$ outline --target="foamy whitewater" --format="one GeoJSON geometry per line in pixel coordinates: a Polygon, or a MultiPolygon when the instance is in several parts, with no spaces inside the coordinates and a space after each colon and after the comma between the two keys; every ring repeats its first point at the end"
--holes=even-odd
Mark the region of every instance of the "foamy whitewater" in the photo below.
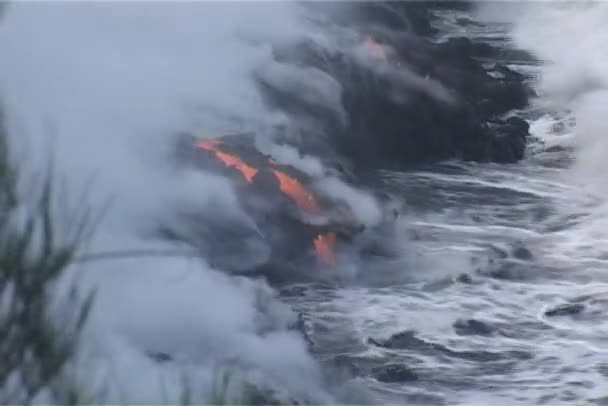
{"type": "Polygon", "coordinates": [[[608,219],[608,197],[605,182],[606,155],[608,151],[608,123],[605,118],[608,111],[608,54],[603,50],[608,42],[608,28],[605,23],[608,16],[608,6],[606,2],[581,0],[569,2],[531,2],[520,4],[491,4],[481,6],[482,15],[496,21],[503,20],[513,24],[512,36],[517,46],[532,52],[543,62],[540,72],[540,80],[536,86],[539,96],[536,105],[550,113],[537,121],[537,135],[549,145],[560,145],[573,149],[573,161],[569,168],[556,179],[568,185],[563,198],[561,210],[568,215],[578,214],[584,217],[575,227],[560,234],[555,247],[556,255],[577,260],[586,259],[593,262],[603,259],[608,251],[607,223],[608,219]],[[566,126],[566,132],[555,136],[551,127],[543,126],[543,122],[556,121],[556,116],[567,122],[564,118],[572,118],[575,124],[566,126]]]}

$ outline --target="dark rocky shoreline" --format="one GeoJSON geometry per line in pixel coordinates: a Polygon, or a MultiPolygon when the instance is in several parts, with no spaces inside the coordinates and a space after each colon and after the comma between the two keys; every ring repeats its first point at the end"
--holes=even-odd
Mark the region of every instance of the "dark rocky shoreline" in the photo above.
{"type": "MultiPolygon", "coordinates": [[[[215,147],[198,148],[195,136],[185,135],[178,148],[177,161],[233,177],[242,201],[263,234],[247,227],[236,232],[222,222],[206,220],[207,228],[179,238],[166,229],[163,238],[195,240],[215,265],[233,272],[258,272],[276,281],[302,274],[305,279],[318,276],[310,272],[309,262],[315,263],[312,243],[318,235],[334,234],[337,252],[343,247],[366,259],[399,257],[392,252],[392,229],[400,210],[392,205],[392,191],[379,191],[374,171],[380,169],[405,170],[454,159],[481,162],[515,163],[523,158],[529,136],[529,123],[511,112],[526,107],[532,94],[525,76],[500,63],[488,63],[481,59],[505,53],[497,46],[460,37],[445,39],[432,26],[434,10],[450,8],[467,11],[471,5],[464,2],[374,2],[347,4],[350,11],[345,20],[337,23],[347,27],[351,37],[346,39],[343,48],[327,48],[312,40],[274,49],[275,65],[270,75],[259,74],[259,86],[268,103],[279,111],[290,116],[290,128],[275,135],[278,141],[295,144],[298,151],[322,158],[328,173],[337,168],[341,180],[364,188],[373,194],[385,215],[379,225],[363,226],[352,214],[350,206],[316,191],[310,177],[288,165],[278,166],[255,146],[254,133],[223,135],[215,147]],[[312,192],[327,217],[322,224],[308,224],[294,199],[286,195],[276,174],[276,170],[293,177],[312,192]],[[245,179],[242,171],[216,157],[213,148],[251,166],[252,179],[245,179]],[[213,235],[224,235],[233,245],[214,240],[213,235]],[[285,272],[285,266],[301,268],[304,272],[285,272]],[[268,254],[259,256],[260,246],[269,247],[268,254]],[[234,251],[241,253],[237,261],[232,260],[234,251]]],[[[503,266],[491,272],[497,278],[514,277],[520,268],[517,263],[512,267],[503,266]]]]}
{"type": "MultiPolygon", "coordinates": [[[[341,86],[346,118],[341,120],[332,111],[310,103],[263,80],[260,86],[271,104],[295,117],[310,117],[311,121],[323,121],[322,130],[305,128],[297,146],[320,156],[336,153],[359,173],[379,169],[406,170],[453,159],[468,161],[513,164],[523,159],[530,135],[528,123],[514,112],[526,108],[534,93],[526,82],[528,78],[508,67],[510,61],[535,63],[534,57],[521,50],[505,48],[463,37],[440,39],[433,25],[435,10],[472,10],[472,2],[425,1],[356,3],[357,18],[350,17],[347,23],[356,26],[363,38],[373,38],[374,42],[391,50],[387,69],[376,69],[372,66],[359,63],[348,51],[341,52],[329,50],[313,42],[299,44],[297,48],[276,50],[276,58],[282,62],[317,69],[330,76],[341,86]],[[401,85],[394,73],[405,66],[412,83],[401,85]],[[327,143],[306,142],[320,137],[307,136],[306,131],[320,131],[327,143]],[[450,100],[445,100],[437,89],[446,89],[450,100]]],[[[368,338],[367,345],[377,350],[390,352],[390,363],[381,357],[375,360],[342,354],[326,359],[325,366],[349,376],[370,376],[379,382],[397,384],[431,380],[416,363],[401,362],[395,351],[421,354],[481,365],[531,360],[534,355],[523,351],[457,350],[421,337],[413,330],[396,333],[387,338],[368,338]]],[[[454,321],[453,327],[456,334],[464,336],[510,336],[509,328],[474,319],[454,321]]],[[[314,352],[319,347],[301,319],[296,328],[300,331],[314,352]]],[[[514,251],[512,255],[522,260],[529,260],[530,252],[514,251]]],[[[465,274],[457,277],[462,284],[473,284],[472,276],[465,274]]],[[[479,24],[471,19],[461,21],[462,25],[479,24]]]]}
{"type": "Polygon", "coordinates": [[[312,42],[302,43],[293,48],[275,50],[275,59],[282,63],[315,70],[329,77],[340,85],[344,116],[261,78],[260,87],[270,104],[302,122],[322,122],[313,129],[304,126],[298,129],[299,145],[304,151],[327,156],[330,149],[358,169],[406,169],[415,165],[432,163],[452,159],[482,162],[515,163],[524,157],[529,127],[523,119],[510,115],[511,111],[526,107],[533,92],[525,82],[526,77],[499,62],[488,68],[481,59],[513,57],[521,60],[525,53],[507,49],[499,49],[490,44],[472,41],[464,37],[439,40],[433,27],[433,10],[448,8],[466,10],[473,6],[468,2],[375,2],[353,4],[348,23],[358,32],[361,45],[366,42],[382,54],[372,64],[360,61],[351,50],[331,50],[312,42]],[[307,132],[318,132],[316,138],[307,132]]]}

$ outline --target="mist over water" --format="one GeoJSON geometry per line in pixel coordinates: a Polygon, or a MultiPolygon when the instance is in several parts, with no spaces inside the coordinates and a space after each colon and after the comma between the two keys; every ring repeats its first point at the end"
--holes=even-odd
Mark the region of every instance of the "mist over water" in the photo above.
{"type": "Polygon", "coordinates": [[[573,160],[568,170],[563,173],[560,180],[575,187],[568,189],[563,209],[568,213],[584,211],[585,220],[569,231],[561,248],[593,257],[608,251],[608,235],[605,230],[608,219],[608,190],[605,185],[606,157],[608,150],[608,125],[606,119],[608,112],[608,54],[604,49],[608,39],[608,27],[605,23],[608,17],[608,3],[599,1],[556,2],[524,2],[505,7],[505,4],[490,3],[481,7],[482,12],[495,18],[502,18],[513,24],[512,35],[517,46],[531,51],[543,61],[540,79],[536,87],[539,97],[536,103],[547,111],[573,118],[574,125],[567,125],[565,134],[558,136],[552,134],[550,142],[573,148],[573,160]],[[593,248],[589,249],[591,239],[593,248]]]}
{"type": "MultiPolygon", "coordinates": [[[[167,156],[177,131],[200,130],[211,136],[243,130],[263,130],[277,119],[264,107],[254,83],[255,71],[270,62],[270,44],[285,44],[306,34],[308,29],[295,3],[126,3],[17,3],[9,5],[0,25],[0,87],[12,140],[26,160],[21,162],[25,178],[31,179],[42,173],[52,153],[58,176],[68,179],[68,188],[75,196],[93,181],[88,200],[94,210],[111,203],[91,245],[86,248],[91,251],[164,248],[164,244],[141,237],[178,207],[187,207],[246,225],[248,221],[226,179],[202,173],[175,173],[167,156]]],[[[73,266],[83,292],[95,287],[97,294],[76,373],[83,367],[79,382],[87,390],[98,391],[110,402],[175,402],[183,389],[182,372],[189,372],[194,400],[207,401],[219,365],[231,360],[247,370],[261,371],[262,380],[313,397],[321,394],[318,371],[299,334],[288,329],[295,321],[295,315],[277,301],[271,289],[262,282],[233,278],[197,260],[153,259],[110,261],[73,266]],[[144,352],[168,353],[177,361],[166,367],[150,359],[144,352]]]]}
{"type": "Polygon", "coordinates": [[[607,121],[603,119],[608,99],[608,56],[602,49],[608,38],[608,29],[603,23],[608,15],[608,6],[605,2],[589,1],[575,1],[573,2],[532,2],[513,5],[505,11],[504,7],[492,3],[482,6],[481,10],[494,18],[500,17],[513,23],[512,35],[517,45],[531,51],[543,61],[540,80],[536,87],[539,94],[539,103],[558,112],[570,111],[576,122],[576,159],[572,175],[585,184],[601,188],[599,182],[595,182],[604,165],[604,154],[608,147],[605,135],[607,121]],[[503,8],[502,13],[498,13],[499,6],[503,8]]]}

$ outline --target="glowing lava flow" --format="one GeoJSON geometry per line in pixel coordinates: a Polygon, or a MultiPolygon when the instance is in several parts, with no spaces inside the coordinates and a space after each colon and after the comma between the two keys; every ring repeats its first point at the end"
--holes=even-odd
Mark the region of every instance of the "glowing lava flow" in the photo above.
{"type": "MultiPolygon", "coordinates": [[[[279,181],[280,190],[293,199],[301,210],[316,214],[320,209],[317,201],[311,193],[296,179],[276,169],[271,169],[279,181]]],[[[326,234],[318,234],[313,241],[313,243],[316,255],[320,262],[332,267],[336,267],[336,258],[334,248],[337,236],[333,233],[326,234]]]]}
{"type": "MultiPolygon", "coordinates": [[[[280,191],[290,197],[297,205],[302,210],[306,212],[316,214],[320,212],[320,208],[318,203],[314,196],[296,179],[277,169],[272,169],[273,173],[279,182],[280,191]]],[[[216,157],[228,167],[232,167],[236,169],[244,176],[248,183],[251,183],[258,171],[257,169],[248,165],[238,157],[221,151],[218,147],[222,142],[217,139],[211,139],[198,142],[196,146],[201,149],[214,153],[216,157]]],[[[324,234],[318,234],[315,238],[313,242],[317,258],[324,264],[334,267],[336,263],[334,248],[336,240],[336,235],[332,232],[324,234]]],[[[270,162],[271,166],[275,164],[271,159],[270,162]]]]}
{"type": "Polygon", "coordinates": [[[282,192],[292,198],[298,206],[302,210],[314,213],[318,213],[320,210],[318,203],[312,194],[296,179],[276,169],[272,169],[279,182],[280,188],[282,192]]]}
{"type": "MultiPolygon", "coordinates": [[[[320,211],[318,203],[314,196],[296,179],[276,169],[271,169],[279,181],[279,185],[282,192],[292,198],[301,210],[316,214],[320,211]]],[[[314,248],[319,261],[327,265],[334,267],[336,266],[336,258],[334,248],[337,236],[333,233],[326,234],[318,234],[313,241],[314,248]]]]}
{"type": "Polygon", "coordinates": [[[248,165],[239,158],[238,157],[221,151],[217,148],[221,141],[214,139],[210,140],[205,140],[197,143],[197,147],[214,153],[217,158],[223,162],[226,166],[236,168],[244,177],[250,184],[258,171],[258,170],[248,165]]]}
{"type": "Polygon", "coordinates": [[[314,245],[317,256],[319,260],[327,265],[334,267],[336,266],[336,258],[334,248],[336,240],[336,235],[333,233],[329,233],[325,234],[319,234],[314,240],[314,245]]]}

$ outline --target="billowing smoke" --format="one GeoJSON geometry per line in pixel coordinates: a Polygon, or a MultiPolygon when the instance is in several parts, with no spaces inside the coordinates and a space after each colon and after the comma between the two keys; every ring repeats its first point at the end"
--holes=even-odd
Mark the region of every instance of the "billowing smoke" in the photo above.
{"type": "Polygon", "coordinates": [[[393,85],[399,89],[401,95],[411,92],[419,92],[424,93],[435,99],[444,103],[456,103],[455,99],[445,87],[437,81],[428,77],[421,76],[413,71],[407,64],[400,62],[396,64],[388,62],[395,56],[395,50],[389,46],[378,43],[369,37],[362,43],[353,48],[353,54],[355,58],[359,63],[378,74],[387,78],[393,85]]]}
{"type": "Polygon", "coordinates": [[[288,64],[284,64],[273,62],[263,67],[259,72],[259,77],[262,82],[278,88],[283,92],[297,96],[300,101],[321,107],[330,111],[343,123],[347,120],[346,115],[342,108],[341,97],[341,86],[334,78],[318,69],[309,67],[300,67],[288,64]]]}
{"type": "Polygon", "coordinates": [[[269,152],[274,160],[282,164],[291,165],[301,171],[312,177],[321,177],[324,173],[324,169],[320,160],[312,156],[306,155],[302,155],[295,147],[288,145],[284,145],[272,144],[269,148],[269,152]]]}
{"type": "MultiPolygon", "coordinates": [[[[276,116],[267,113],[254,82],[254,72],[271,59],[270,43],[287,43],[307,33],[298,7],[292,2],[268,3],[109,3],[17,3],[9,6],[0,25],[0,87],[11,135],[23,155],[22,168],[29,177],[40,173],[52,153],[58,173],[67,179],[69,188],[76,194],[93,179],[89,200],[95,210],[110,202],[110,207],[89,249],[98,251],[135,248],[158,249],[165,245],[141,237],[140,232],[176,207],[198,208],[201,212],[221,209],[220,215],[247,224],[247,220],[227,181],[207,174],[174,173],[166,155],[174,133],[195,128],[214,136],[243,129],[260,131],[274,124],[276,116]]],[[[75,269],[83,289],[97,288],[96,302],[83,342],[80,383],[103,391],[104,401],[138,403],[176,402],[182,391],[181,372],[190,371],[191,392],[205,402],[217,364],[230,360],[257,371],[274,384],[314,396],[320,388],[317,368],[299,335],[287,329],[296,318],[276,301],[271,290],[261,282],[231,278],[198,260],[150,258],[84,264],[75,269]],[[173,361],[160,365],[145,353],[168,354],[173,361]]]]}
{"type": "Polygon", "coordinates": [[[377,225],[382,221],[382,214],[379,206],[376,200],[370,195],[362,191],[356,189],[348,185],[334,177],[328,177],[317,182],[316,185],[317,189],[322,191],[328,196],[338,199],[343,199],[348,202],[356,219],[361,223],[369,227],[377,225]]]}

